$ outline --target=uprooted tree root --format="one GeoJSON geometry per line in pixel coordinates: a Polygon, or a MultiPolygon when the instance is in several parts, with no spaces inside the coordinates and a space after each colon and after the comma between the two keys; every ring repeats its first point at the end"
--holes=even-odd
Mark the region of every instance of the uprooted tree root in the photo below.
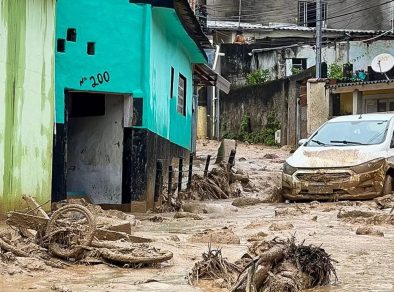
{"type": "Polygon", "coordinates": [[[216,264],[212,259],[211,251],[203,255],[203,261],[196,264],[191,275],[194,282],[201,271],[204,271],[203,275],[208,279],[225,279],[227,283],[232,283],[230,291],[255,291],[296,292],[315,287],[328,285],[333,277],[337,279],[336,272],[333,264],[334,260],[322,248],[311,245],[308,246],[303,243],[297,245],[293,236],[292,238],[286,241],[273,239],[267,246],[267,249],[255,258],[250,257],[248,261],[243,263],[244,268],[239,265],[235,267],[226,261],[226,266],[231,265],[232,269],[229,273],[226,268],[216,264]],[[238,269],[242,269],[239,273],[238,277],[234,280],[234,272],[238,269]]]}
{"type": "Polygon", "coordinates": [[[254,185],[250,180],[248,175],[238,171],[236,173],[230,164],[223,161],[215,167],[204,176],[197,174],[193,174],[190,186],[188,189],[179,193],[173,189],[169,192],[168,190],[161,195],[161,206],[155,209],[158,212],[167,212],[180,211],[182,208],[183,202],[189,200],[197,200],[201,201],[208,200],[216,200],[233,198],[241,196],[241,186],[244,189],[254,190],[256,189],[254,185]]]}
{"type": "Polygon", "coordinates": [[[213,168],[206,177],[195,174],[193,176],[190,190],[184,194],[184,199],[203,200],[226,199],[233,197],[237,197],[241,194],[239,190],[235,190],[231,186],[234,182],[239,181],[244,184],[248,184],[249,180],[248,175],[242,175],[233,173],[230,166],[226,163],[222,163],[217,167],[213,168]]]}
{"type": "Polygon", "coordinates": [[[222,256],[221,249],[213,250],[212,251],[211,246],[209,243],[208,248],[208,252],[202,254],[203,260],[196,263],[190,275],[189,275],[192,281],[192,284],[198,284],[199,279],[211,280],[220,279],[224,280],[228,288],[230,288],[232,284],[236,279],[238,274],[241,272],[241,268],[238,266],[229,262],[222,256]]]}

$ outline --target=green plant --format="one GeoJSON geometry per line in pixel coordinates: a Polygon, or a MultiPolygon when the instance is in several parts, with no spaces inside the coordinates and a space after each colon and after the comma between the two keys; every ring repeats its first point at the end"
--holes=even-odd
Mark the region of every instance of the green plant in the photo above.
{"type": "Polygon", "coordinates": [[[344,75],[343,74],[343,69],[341,65],[337,64],[333,63],[335,64],[331,64],[329,67],[328,77],[331,79],[339,80],[343,79],[344,75]]]}
{"type": "Polygon", "coordinates": [[[254,85],[263,83],[269,80],[269,77],[270,73],[268,69],[258,69],[246,75],[246,84],[249,85],[254,85]]]}
{"type": "Polygon", "coordinates": [[[239,136],[242,137],[246,137],[251,131],[250,117],[249,114],[246,114],[242,116],[239,132],[239,136]]]}
{"type": "Polygon", "coordinates": [[[239,131],[235,133],[233,132],[223,132],[223,138],[234,139],[245,142],[256,144],[264,144],[270,146],[276,146],[275,137],[275,132],[280,129],[280,123],[277,119],[275,112],[272,111],[267,113],[267,123],[265,127],[259,130],[251,131],[250,119],[250,115],[243,115],[240,126],[239,131]]]}
{"type": "Polygon", "coordinates": [[[292,75],[296,75],[302,72],[303,70],[299,68],[295,67],[292,67],[291,69],[292,75]]]}

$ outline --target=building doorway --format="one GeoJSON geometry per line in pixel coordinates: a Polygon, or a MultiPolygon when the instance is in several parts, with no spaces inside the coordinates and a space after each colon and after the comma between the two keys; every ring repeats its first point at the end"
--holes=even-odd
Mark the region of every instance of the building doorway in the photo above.
{"type": "Polygon", "coordinates": [[[108,205],[115,205],[122,204],[123,171],[124,131],[125,108],[132,106],[130,95],[101,93],[66,91],[65,96],[65,123],[56,125],[60,130],[55,137],[54,154],[54,160],[61,163],[54,164],[53,179],[53,202],[68,198],[86,198],[95,204],[108,205]]]}

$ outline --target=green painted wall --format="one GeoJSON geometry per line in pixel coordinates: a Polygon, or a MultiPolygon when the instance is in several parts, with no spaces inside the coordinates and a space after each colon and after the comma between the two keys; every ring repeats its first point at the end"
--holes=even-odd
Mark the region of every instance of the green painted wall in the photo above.
{"type": "MultiPolygon", "coordinates": [[[[205,63],[204,58],[194,42],[187,34],[173,9],[152,7],[147,4],[130,4],[128,0],[73,0],[58,0],[56,37],[66,39],[68,28],[75,28],[77,33],[76,42],[66,41],[65,52],[56,52],[56,123],[64,123],[64,91],[67,89],[129,94],[136,98],[144,98],[143,121],[143,127],[189,150],[191,145],[192,69],[192,63],[205,63]],[[176,112],[176,98],[170,99],[170,71],[171,66],[188,78],[187,116],[185,117],[176,112]],[[111,80],[93,87],[91,77],[97,78],[97,74],[107,72],[111,80]],[[95,55],[88,55],[86,51],[87,42],[95,42],[95,55]]],[[[177,95],[177,77],[174,86],[177,95]]]]}
{"type": "Polygon", "coordinates": [[[187,50],[184,40],[186,36],[182,36],[182,30],[177,32],[172,29],[174,27],[183,27],[178,22],[175,12],[164,8],[154,8],[152,16],[151,47],[151,98],[146,100],[146,104],[145,108],[149,109],[148,119],[145,120],[145,126],[156,131],[169,140],[188,149],[191,149],[192,87],[192,75],[190,55],[187,50]],[[177,111],[178,99],[178,88],[179,74],[181,74],[187,79],[186,112],[185,116],[177,111]],[[173,96],[171,96],[171,67],[174,67],[174,73],[173,96]]]}
{"type": "Polygon", "coordinates": [[[54,75],[54,54],[55,0],[0,0],[0,215],[6,211],[21,208],[23,204],[21,198],[22,194],[35,196],[40,203],[50,200],[51,192],[51,179],[53,127],[54,75]]]}
{"type": "Polygon", "coordinates": [[[130,4],[128,0],[57,0],[57,16],[56,39],[66,39],[68,28],[76,28],[76,42],[66,41],[64,53],[56,52],[56,123],[64,123],[64,90],[69,89],[132,94],[137,97],[142,97],[144,93],[143,81],[149,78],[147,65],[149,60],[142,53],[149,49],[149,39],[144,39],[144,35],[150,30],[150,23],[151,13],[148,5],[140,5],[130,4]],[[97,80],[97,74],[103,74],[108,71],[110,80],[97,86],[93,87],[93,77],[97,80]],[[95,42],[95,55],[87,55],[87,42],[95,42]],[[81,85],[82,77],[87,79],[81,85]]]}

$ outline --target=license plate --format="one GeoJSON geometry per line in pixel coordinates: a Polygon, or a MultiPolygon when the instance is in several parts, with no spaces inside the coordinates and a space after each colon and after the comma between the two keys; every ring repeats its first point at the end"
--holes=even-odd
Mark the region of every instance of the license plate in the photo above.
{"type": "Polygon", "coordinates": [[[333,188],[329,186],[325,186],[324,185],[320,186],[309,186],[308,188],[308,192],[313,194],[332,194],[333,192],[333,188]]]}

